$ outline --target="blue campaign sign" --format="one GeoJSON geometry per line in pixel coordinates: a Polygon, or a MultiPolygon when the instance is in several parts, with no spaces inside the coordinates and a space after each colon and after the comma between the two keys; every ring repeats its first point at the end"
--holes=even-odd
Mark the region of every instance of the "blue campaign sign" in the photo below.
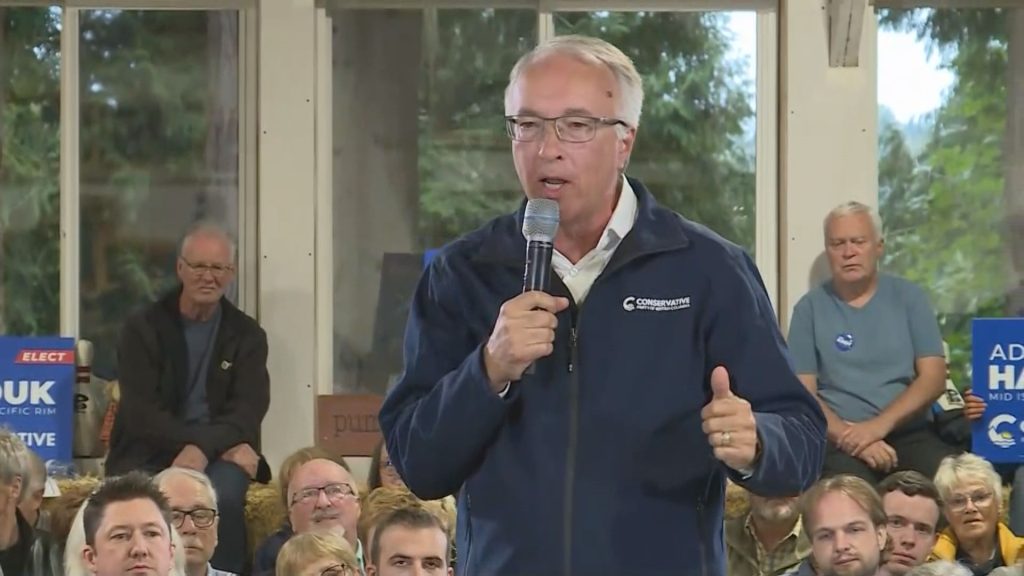
{"type": "Polygon", "coordinates": [[[1024,318],[1003,318],[999,319],[973,319],[972,324],[972,392],[983,399],[987,405],[984,416],[972,426],[973,452],[993,462],[1024,462],[1024,318]]]}
{"type": "Polygon", "coordinates": [[[73,339],[50,337],[0,337],[0,423],[18,433],[29,448],[37,453],[44,461],[71,462],[74,406],[73,394],[76,370],[73,339]]]}

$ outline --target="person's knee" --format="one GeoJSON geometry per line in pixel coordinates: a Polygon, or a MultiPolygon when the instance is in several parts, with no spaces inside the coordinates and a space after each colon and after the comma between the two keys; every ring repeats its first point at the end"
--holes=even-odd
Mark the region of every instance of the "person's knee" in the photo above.
{"type": "Polygon", "coordinates": [[[219,465],[210,467],[208,474],[217,492],[219,508],[223,509],[240,509],[244,508],[249,482],[249,478],[245,471],[232,463],[218,463],[219,465]]]}

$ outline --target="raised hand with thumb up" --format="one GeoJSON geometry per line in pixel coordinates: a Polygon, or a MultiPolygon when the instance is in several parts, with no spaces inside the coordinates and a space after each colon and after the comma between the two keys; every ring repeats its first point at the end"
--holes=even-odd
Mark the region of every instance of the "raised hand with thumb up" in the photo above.
{"type": "Polygon", "coordinates": [[[717,459],[736,471],[750,471],[756,462],[758,451],[758,441],[755,417],[748,401],[732,393],[728,372],[724,366],[716,366],[711,375],[712,398],[702,411],[703,429],[717,459]]]}

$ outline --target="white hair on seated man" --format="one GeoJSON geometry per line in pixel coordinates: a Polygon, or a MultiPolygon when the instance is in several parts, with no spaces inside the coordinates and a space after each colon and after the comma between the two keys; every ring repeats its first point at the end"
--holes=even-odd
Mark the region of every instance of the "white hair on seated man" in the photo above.
{"type": "MultiPolygon", "coordinates": [[[[960,563],[944,560],[939,560],[922,564],[912,569],[906,576],[973,576],[972,571],[960,563]]],[[[996,574],[995,571],[990,574],[996,574]]]]}
{"type": "MultiPolygon", "coordinates": [[[[64,554],[64,576],[93,576],[86,565],[82,552],[86,544],[84,524],[84,511],[89,502],[87,498],[79,508],[71,525],[65,545],[64,554]]],[[[174,548],[174,567],[167,576],[187,576],[185,571],[186,557],[179,533],[175,527],[171,526],[171,541],[174,548]]]]}

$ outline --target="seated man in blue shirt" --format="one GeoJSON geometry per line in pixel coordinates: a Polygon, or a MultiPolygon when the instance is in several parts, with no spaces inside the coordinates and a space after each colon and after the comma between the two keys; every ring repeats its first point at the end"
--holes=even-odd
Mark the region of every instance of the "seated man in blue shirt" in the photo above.
{"type": "Polygon", "coordinates": [[[828,421],[828,445],[822,477],[843,473],[857,475],[874,484],[894,470],[914,470],[932,478],[942,458],[957,451],[941,441],[932,428],[928,409],[945,390],[945,367],[943,346],[936,319],[923,290],[904,279],[879,273],[878,264],[884,249],[881,220],[872,208],[854,201],[835,208],[824,220],[825,242],[832,278],[809,292],[796,304],[790,325],[789,344],[799,378],[817,397],[828,421]]]}

